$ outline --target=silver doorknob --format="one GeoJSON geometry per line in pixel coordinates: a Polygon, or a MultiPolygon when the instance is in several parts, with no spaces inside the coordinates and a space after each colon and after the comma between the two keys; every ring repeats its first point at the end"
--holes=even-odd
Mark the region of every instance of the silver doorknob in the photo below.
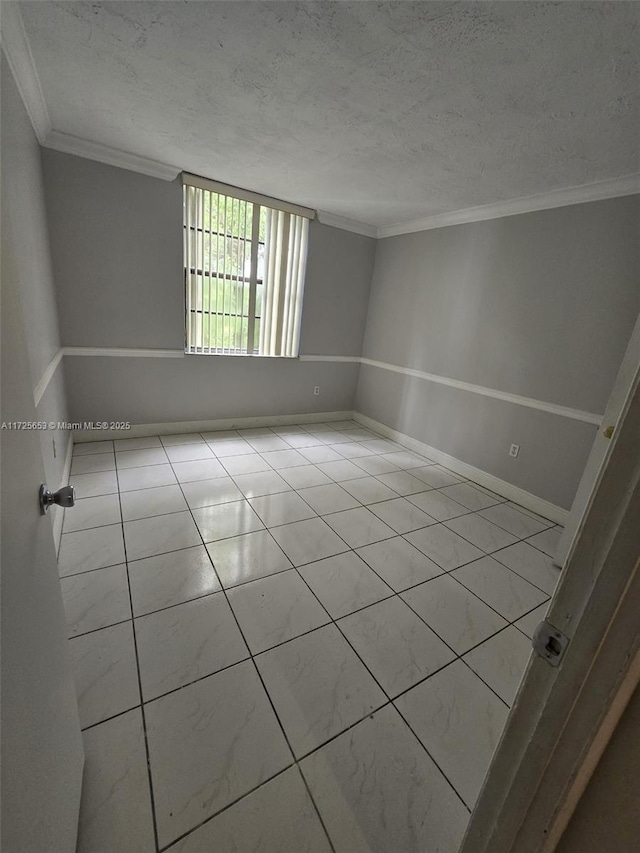
{"type": "Polygon", "coordinates": [[[76,496],[74,487],[70,485],[61,488],[55,492],[51,492],[45,484],[42,484],[39,491],[39,501],[41,509],[41,513],[44,515],[52,504],[56,504],[63,507],[70,507],[74,506],[76,496]]]}

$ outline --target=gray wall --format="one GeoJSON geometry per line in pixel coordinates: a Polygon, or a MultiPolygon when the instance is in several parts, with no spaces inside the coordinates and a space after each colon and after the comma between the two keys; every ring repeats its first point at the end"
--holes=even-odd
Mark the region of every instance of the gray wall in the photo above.
{"type": "MultiPolygon", "coordinates": [[[[60,347],[60,340],[44,196],[40,149],[7,62],[2,52],[1,79],[2,217],[3,251],[12,254],[19,278],[19,288],[32,387],[36,386],[60,347]]],[[[61,483],[68,432],[57,430],[40,432],[41,445],[48,485],[57,488],[61,483]],[[54,440],[57,450],[54,458],[54,440]]],[[[37,408],[38,421],[67,421],[63,364],[60,363],[37,408]]],[[[3,420],[12,420],[11,412],[3,412],[3,420]]]]}
{"type": "Polygon", "coordinates": [[[640,788],[637,783],[640,770],[640,689],[636,689],[628,704],[556,849],[556,853],[632,853],[638,849],[640,809],[640,788]]]}
{"type": "MultiPolygon", "coordinates": [[[[182,198],[180,181],[167,182],[73,156],[43,150],[46,192],[62,338],[65,346],[176,349],[183,348],[182,198]]],[[[277,359],[189,356],[179,359],[88,357],[65,358],[72,420],[131,420],[134,424],[353,409],[358,365],[277,359]],[[315,384],[321,387],[320,396],[312,396],[315,384]]],[[[313,222],[311,226],[300,347],[301,354],[350,356],[361,354],[375,246],[375,240],[313,222]]]]}
{"type": "MultiPolygon", "coordinates": [[[[365,357],[581,410],[602,414],[640,306],[640,195],[543,211],[378,240],[363,353],[365,357]]],[[[362,366],[356,401],[357,410],[398,430],[562,506],[570,506],[595,433],[594,426],[376,368],[362,366]],[[507,453],[511,442],[522,445],[519,459],[511,459],[507,453]]]]}

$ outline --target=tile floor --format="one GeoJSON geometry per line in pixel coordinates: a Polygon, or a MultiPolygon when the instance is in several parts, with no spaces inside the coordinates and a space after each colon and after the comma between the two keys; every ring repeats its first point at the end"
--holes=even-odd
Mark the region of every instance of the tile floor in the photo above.
{"type": "Polygon", "coordinates": [[[550,560],[562,529],[351,421],[345,422],[92,442],[75,445],[71,473],[80,500],[65,518],[59,562],[86,755],[78,851],[247,852],[456,853],[528,659],[532,629],[544,615],[559,575],[550,560]]]}

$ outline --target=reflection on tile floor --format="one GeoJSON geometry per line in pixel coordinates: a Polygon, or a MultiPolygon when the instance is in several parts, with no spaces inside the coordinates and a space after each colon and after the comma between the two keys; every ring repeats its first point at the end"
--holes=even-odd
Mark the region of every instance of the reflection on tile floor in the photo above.
{"type": "Polygon", "coordinates": [[[202,853],[208,850],[277,853],[456,852],[530,655],[530,635],[545,613],[560,573],[550,561],[562,528],[350,421],[82,443],[75,446],[71,478],[80,500],[65,518],[59,564],[86,756],[77,853],[112,850],[202,853]]]}

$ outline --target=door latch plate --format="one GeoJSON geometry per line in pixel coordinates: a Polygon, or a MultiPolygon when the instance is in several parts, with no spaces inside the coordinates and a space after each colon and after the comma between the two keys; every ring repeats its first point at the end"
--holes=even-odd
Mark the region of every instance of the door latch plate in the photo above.
{"type": "Polygon", "coordinates": [[[543,658],[552,666],[557,667],[562,659],[565,651],[569,643],[569,638],[564,634],[545,620],[539,623],[535,629],[533,634],[532,645],[537,654],[543,658]]]}

